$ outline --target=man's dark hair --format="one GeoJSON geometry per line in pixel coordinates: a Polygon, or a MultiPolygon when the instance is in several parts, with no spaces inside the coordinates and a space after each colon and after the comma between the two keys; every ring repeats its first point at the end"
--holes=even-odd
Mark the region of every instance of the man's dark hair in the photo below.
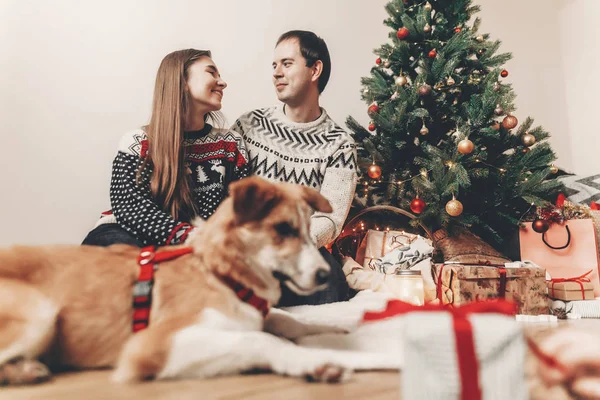
{"type": "Polygon", "coordinates": [[[323,69],[318,81],[318,87],[319,93],[322,93],[326,86],[330,77],[331,69],[331,62],[329,52],[325,41],[314,33],[310,31],[296,30],[292,30],[281,35],[277,41],[276,45],[278,45],[285,40],[296,39],[299,44],[301,54],[306,60],[306,67],[312,67],[318,59],[323,63],[323,69]]]}

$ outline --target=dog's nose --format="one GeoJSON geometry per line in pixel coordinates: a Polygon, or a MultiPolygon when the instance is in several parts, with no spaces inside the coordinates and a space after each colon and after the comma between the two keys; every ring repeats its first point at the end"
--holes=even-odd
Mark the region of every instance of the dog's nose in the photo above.
{"type": "Polygon", "coordinates": [[[316,277],[315,277],[317,285],[322,285],[327,283],[329,279],[330,275],[330,271],[322,268],[316,271],[316,277]]]}

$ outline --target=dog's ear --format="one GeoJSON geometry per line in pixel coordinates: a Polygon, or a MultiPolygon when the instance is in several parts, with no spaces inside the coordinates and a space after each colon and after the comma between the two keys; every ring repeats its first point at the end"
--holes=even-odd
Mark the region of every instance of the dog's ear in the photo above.
{"type": "Polygon", "coordinates": [[[281,197],[278,189],[275,185],[259,177],[253,176],[231,183],[229,187],[230,194],[233,199],[233,206],[235,214],[235,220],[238,225],[251,221],[260,219],[266,215],[277,205],[281,197]]]}
{"type": "Polygon", "coordinates": [[[307,203],[311,207],[316,211],[327,213],[331,213],[333,210],[329,201],[319,192],[317,190],[302,186],[302,197],[307,203]]]}

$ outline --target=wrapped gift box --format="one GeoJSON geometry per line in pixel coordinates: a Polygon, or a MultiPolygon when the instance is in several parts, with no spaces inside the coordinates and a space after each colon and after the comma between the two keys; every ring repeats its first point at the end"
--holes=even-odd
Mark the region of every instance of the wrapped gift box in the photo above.
{"type": "Polygon", "coordinates": [[[528,396],[524,367],[525,347],[521,325],[515,321],[516,304],[504,301],[493,301],[472,303],[465,306],[453,308],[436,305],[415,306],[392,299],[383,311],[365,313],[363,323],[372,323],[387,319],[401,317],[401,333],[404,362],[401,377],[402,399],[470,400],[497,399],[526,400],[528,396]]]}
{"type": "Polygon", "coordinates": [[[515,302],[518,307],[518,314],[538,315],[548,313],[546,278],[546,274],[543,268],[531,266],[523,266],[516,268],[497,266],[454,264],[435,264],[434,280],[437,286],[437,294],[443,304],[450,304],[458,306],[473,302],[496,298],[503,298],[515,302]]]}
{"type": "Polygon", "coordinates": [[[551,281],[547,283],[549,297],[554,299],[567,301],[578,300],[591,300],[595,298],[594,293],[594,284],[588,281],[575,281],[555,282],[551,281]]]}

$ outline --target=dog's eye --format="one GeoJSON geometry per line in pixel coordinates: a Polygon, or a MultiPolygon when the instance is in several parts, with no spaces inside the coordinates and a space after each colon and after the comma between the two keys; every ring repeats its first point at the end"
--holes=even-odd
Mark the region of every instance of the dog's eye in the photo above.
{"type": "Polygon", "coordinates": [[[288,223],[286,222],[281,222],[283,223],[275,224],[274,228],[278,235],[279,235],[283,237],[296,237],[299,235],[299,231],[288,223]]]}

